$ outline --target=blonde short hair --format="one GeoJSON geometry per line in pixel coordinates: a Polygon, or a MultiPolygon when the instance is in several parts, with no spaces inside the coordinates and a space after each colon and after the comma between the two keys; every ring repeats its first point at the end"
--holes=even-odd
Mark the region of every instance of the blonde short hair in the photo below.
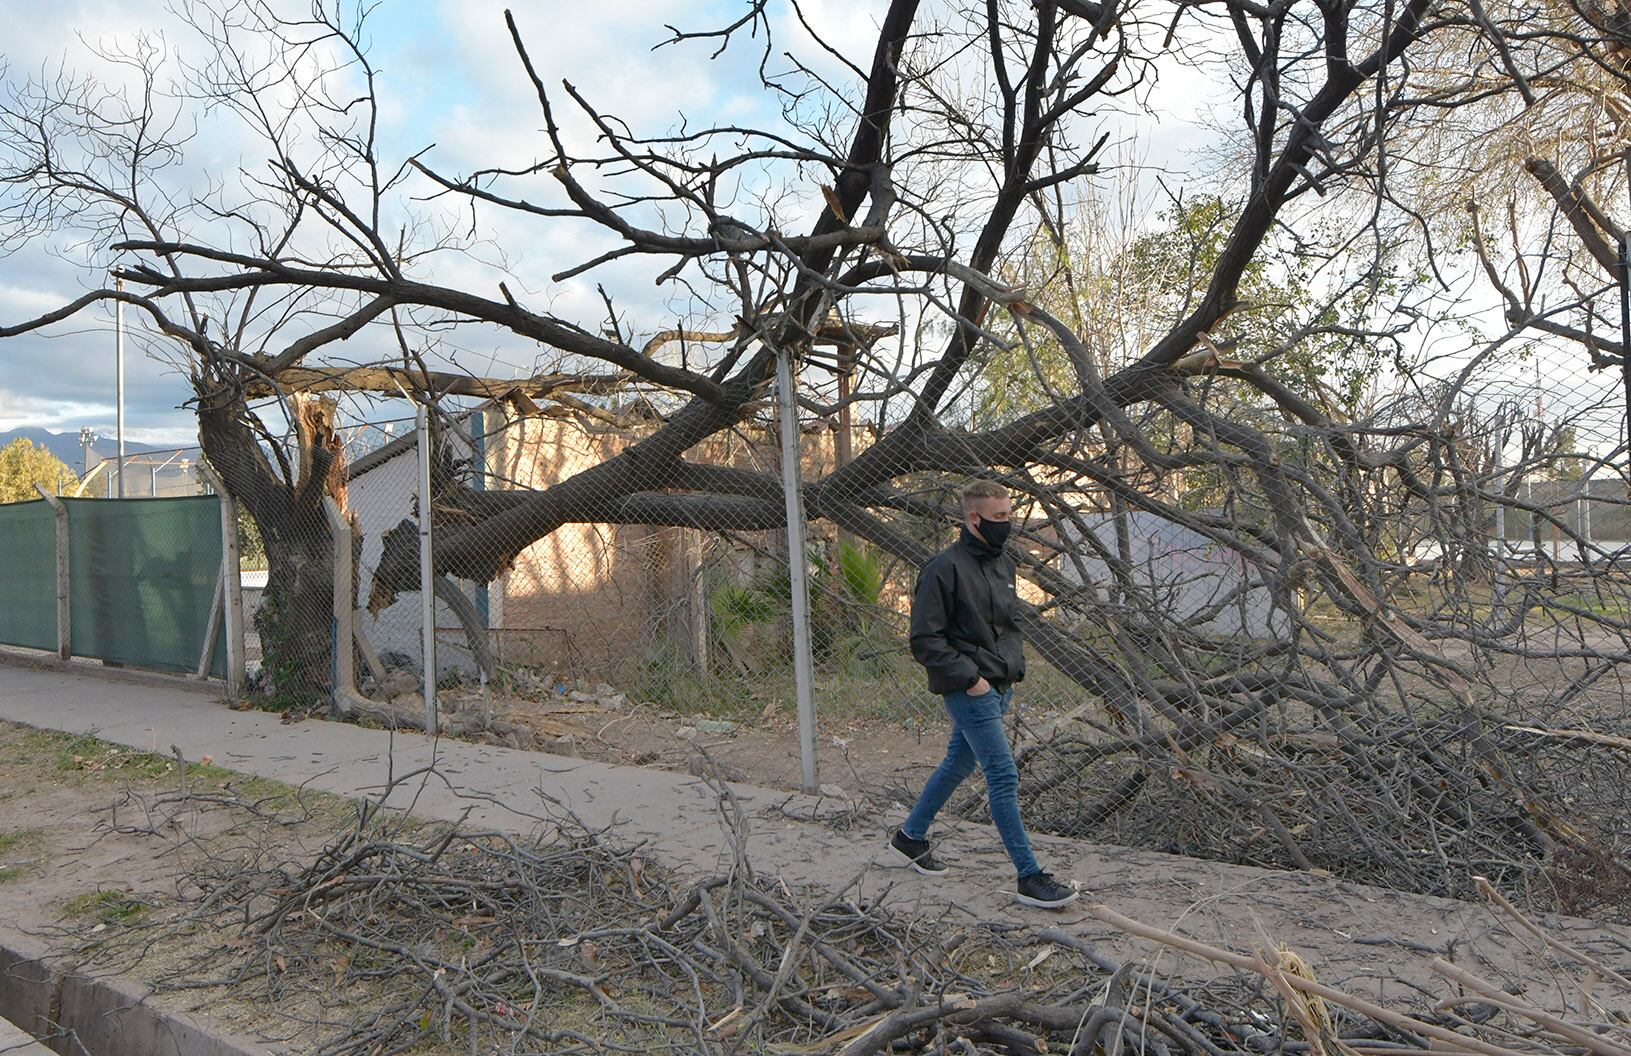
{"type": "Polygon", "coordinates": [[[982,500],[991,499],[1005,499],[1010,497],[1009,492],[1002,486],[994,481],[986,480],[976,480],[963,488],[960,493],[963,509],[966,514],[971,511],[974,504],[982,500]]]}

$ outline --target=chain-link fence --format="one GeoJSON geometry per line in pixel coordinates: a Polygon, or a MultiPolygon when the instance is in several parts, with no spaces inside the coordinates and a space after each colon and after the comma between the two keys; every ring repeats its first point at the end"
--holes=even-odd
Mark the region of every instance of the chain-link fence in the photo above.
{"type": "MultiPolygon", "coordinates": [[[[960,469],[873,473],[890,421],[856,422],[805,365],[796,440],[802,532],[788,532],[780,410],[774,401],[688,445],[641,487],[642,459],[674,415],[631,392],[547,413],[508,398],[391,423],[390,440],[348,460],[332,519],[350,538],[332,613],[336,665],[349,711],[440,730],[620,762],[687,767],[701,746],[733,777],[797,789],[813,752],[822,784],[900,810],[943,754],[948,722],[907,642],[911,600],[920,564],[958,538],[961,487],[993,478],[1014,494],[1014,555],[1029,659],[1011,722],[1027,817],[1040,829],[1269,865],[1335,868],[1370,840],[1374,878],[1397,886],[1444,891],[1489,862],[1476,848],[1495,830],[1530,848],[1556,845],[1558,828],[1532,811],[1536,794],[1582,803],[1605,847],[1623,840],[1607,775],[1627,721],[1620,660],[1628,654],[1627,505],[1618,388],[1609,379],[1562,398],[1495,371],[1375,397],[1358,425],[1313,427],[1275,415],[1217,378],[1133,406],[1124,419],[1005,465],[982,454],[960,469]],[[801,726],[798,613],[806,608],[814,730],[801,726]],[[1263,447],[1230,452],[1226,421],[1248,421],[1263,447]]],[[[948,439],[1024,425],[1017,414],[974,421],[948,439]]],[[[977,781],[950,809],[981,813],[977,781]]]]}
{"type": "Polygon", "coordinates": [[[144,451],[104,459],[93,467],[94,472],[87,475],[79,491],[81,496],[109,498],[121,495],[126,498],[195,496],[211,489],[201,453],[196,446],[144,451]],[[123,492],[119,483],[123,476],[123,492]]]}
{"type": "Polygon", "coordinates": [[[228,607],[239,604],[238,569],[231,567],[236,535],[218,497],[206,496],[113,500],[49,496],[37,500],[0,506],[0,532],[7,541],[8,559],[0,576],[4,615],[0,617],[0,643],[56,653],[60,659],[85,658],[108,664],[226,679],[235,687],[242,626],[228,607]]]}
{"type": "MultiPolygon", "coordinates": [[[[913,590],[922,563],[958,538],[961,488],[977,478],[998,481],[1014,496],[1014,557],[1028,665],[1010,717],[1026,818],[1039,829],[1260,864],[1333,869],[1416,890],[1454,891],[1480,870],[1547,882],[1558,905],[1575,905],[1601,887],[1590,854],[1617,855],[1627,840],[1620,756],[1631,732],[1624,678],[1631,640],[1623,402],[1616,378],[1587,377],[1565,392],[1495,369],[1379,394],[1344,423],[1281,415],[1223,377],[1164,383],[1108,421],[1023,447],[1026,412],[981,410],[919,442],[944,445],[905,471],[890,438],[900,420],[855,415],[885,375],[834,384],[805,363],[796,424],[772,395],[730,423],[664,449],[682,413],[632,389],[544,409],[516,395],[428,406],[421,417],[333,430],[325,516],[277,539],[242,530],[239,577],[254,687],[276,707],[332,707],[350,716],[624,763],[695,768],[702,747],[730,777],[794,789],[814,783],[898,813],[942,755],[949,726],[908,643],[913,590]]],[[[182,669],[198,663],[223,535],[207,513],[166,527],[143,511],[196,500],[69,501],[70,544],[103,579],[71,590],[73,652],[182,669]],[[185,644],[192,657],[160,652],[156,637],[185,644]]],[[[40,557],[55,543],[45,502],[2,511],[29,566],[6,572],[8,596],[55,597],[40,557]]],[[[54,624],[35,606],[6,613],[8,640],[50,649],[54,624]]],[[[977,780],[948,809],[981,814],[977,780]]]]}

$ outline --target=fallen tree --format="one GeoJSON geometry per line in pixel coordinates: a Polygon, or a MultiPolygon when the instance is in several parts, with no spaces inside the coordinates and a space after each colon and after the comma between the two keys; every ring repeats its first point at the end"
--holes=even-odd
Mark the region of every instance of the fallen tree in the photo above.
{"type": "MultiPolygon", "coordinates": [[[[1418,313],[1388,269],[1391,142],[1442,117],[1442,106],[1414,91],[1413,51],[1443,37],[1493,57],[1525,49],[1524,15],[1447,2],[1122,6],[1045,2],[930,15],[908,0],[884,7],[870,54],[841,62],[848,85],[822,93],[847,119],[809,104],[805,87],[761,70],[765,88],[789,103],[786,128],[711,127],[642,139],[574,88],[545,83],[513,18],[507,29],[544,124],[542,161],[447,174],[430,154],[384,164],[373,137],[377,90],[358,24],[321,8],[308,20],[194,9],[213,62],[188,69],[193,95],[237,115],[266,140],[273,161],[252,199],[160,210],[151,166],[163,123],[115,98],[65,118],[61,84],[20,87],[5,114],[14,139],[4,173],[14,228],[97,229],[127,288],[98,290],[0,334],[25,334],[116,298],[146,314],[194,383],[204,451],[262,528],[272,566],[263,634],[276,677],[307,696],[327,692],[330,550],[321,501],[342,496],[330,407],[303,392],[395,388],[440,412],[443,395],[499,396],[501,381],[455,376],[436,348],[441,335],[479,328],[542,347],[558,362],[503,392],[588,417],[637,399],[650,426],[614,455],[540,490],[480,490],[456,473],[437,478],[433,567],[442,575],[485,584],[568,523],[672,525],[723,533],[778,529],[786,518],[777,472],[702,460],[702,445],[734,430],[765,427],[778,357],[808,364],[818,343],[841,345],[854,384],[832,400],[803,392],[805,415],[869,414],[877,440],[802,489],[805,512],[910,566],[928,554],[953,486],[971,475],[1003,480],[1020,496],[1035,604],[1025,628],[1039,656],[1097,708],[1094,746],[1052,737],[1028,755],[1055,827],[1087,832],[1152,816],[1231,838],[1192,846],[1284,866],[1340,869],[1419,890],[1467,894],[1475,874],[1543,882],[1562,854],[1611,879],[1624,873],[1623,792],[1592,783],[1593,810],[1577,815],[1564,770],[1538,763],[1505,725],[1575,728],[1571,709],[1624,704],[1616,666],[1631,657],[1622,577],[1593,563],[1489,555],[1486,521],[1496,508],[1550,524],[1591,555],[1578,530],[1511,484],[1559,468],[1555,445],[1502,464],[1511,427],[1467,411],[1480,379],[1471,369],[1440,384],[1401,374],[1396,393],[1359,402],[1329,398],[1316,365],[1396,348],[1418,313]],[[1066,261],[1031,282],[1021,262],[1039,245],[1067,246],[1064,224],[1092,181],[1109,178],[1100,108],[1140,92],[1165,62],[1208,76],[1239,75],[1227,173],[1211,217],[1159,253],[1130,246],[1128,269],[1160,272],[1159,293],[1096,316],[1073,291],[1086,266],[1066,261]],[[551,276],[558,285],[615,265],[652,262],[658,284],[684,293],[685,315],[639,341],[608,294],[604,319],[567,319],[515,295],[508,281],[450,286],[435,271],[435,255],[470,248],[456,236],[390,233],[412,187],[472,211],[588,228],[608,248],[551,276]],[[1134,567],[1126,524],[1147,513],[1237,557],[1244,595],[1266,599],[1275,633],[1244,643],[1210,626],[1215,610],[1180,611],[1134,567]],[[999,357],[1031,367],[1040,397],[965,423],[970,395],[999,357]],[[1277,245],[1287,266],[1338,271],[1286,304],[1260,272],[1277,245]],[[121,145],[70,172],[57,160],[96,137],[121,145]],[[1215,60],[1170,47],[1189,31],[1228,51],[1215,60]],[[339,362],[341,342],[370,342],[367,367],[339,362]],[[292,445],[266,424],[280,413],[294,426],[292,445]],[[565,100],[594,146],[567,131],[565,100]],[[327,55],[315,71],[278,56],[327,55]],[[1508,659],[1537,675],[1516,687],[1508,659]],[[268,84],[301,87],[289,105],[268,84]],[[277,323],[250,308],[273,299],[277,323]]],[[[394,528],[366,588],[374,608],[419,588],[418,534],[394,528]]],[[[719,33],[676,33],[673,48],[709,41],[729,60],[743,32],[772,28],[758,5],[719,33]]],[[[1490,91],[1522,90],[1511,73],[1490,91]]]]}

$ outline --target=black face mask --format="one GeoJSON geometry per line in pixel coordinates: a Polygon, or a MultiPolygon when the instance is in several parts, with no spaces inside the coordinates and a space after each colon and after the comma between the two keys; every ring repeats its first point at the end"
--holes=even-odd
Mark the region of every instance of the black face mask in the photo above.
{"type": "Polygon", "coordinates": [[[1011,521],[995,521],[979,516],[976,526],[980,536],[993,548],[1000,551],[1004,548],[1010,535],[1012,527],[1011,521]]]}

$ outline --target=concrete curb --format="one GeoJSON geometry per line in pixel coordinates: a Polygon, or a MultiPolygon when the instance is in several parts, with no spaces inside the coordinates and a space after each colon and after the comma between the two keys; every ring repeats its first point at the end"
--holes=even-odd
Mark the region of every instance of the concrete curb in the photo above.
{"type": "Polygon", "coordinates": [[[86,675],[107,681],[196,692],[221,698],[226,696],[226,684],[218,678],[199,679],[183,674],[173,674],[136,668],[107,667],[93,660],[78,658],[65,661],[53,654],[24,652],[7,647],[0,647],[0,665],[10,666],[73,675],[86,675]]]}
{"type": "Polygon", "coordinates": [[[0,1016],[9,1021],[31,1037],[38,1037],[49,1033],[55,984],[54,972],[44,958],[44,947],[27,937],[0,933],[0,1016]]]}
{"type": "Polygon", "coordinates": [[[4,1019],[0,1019],[0,1053],[4,1053],[8,1056],[53,1056],[50,1050],[4,1019]]]}
{"type": "Polygon", "coordinates": [[[209,1028],[208,1024],[188,1014],[164,1010],[146,1001],[153,991],[147,985],[127,977],[91,975],[56,964],[37,940],[17,932],[0,931],[0,1032],[8,1020],[30,1036],[51,1039],[40,1044],[40,1053],[53,1052],[60,1056],[277,1056],[285,1050],[209,1028]]]}

